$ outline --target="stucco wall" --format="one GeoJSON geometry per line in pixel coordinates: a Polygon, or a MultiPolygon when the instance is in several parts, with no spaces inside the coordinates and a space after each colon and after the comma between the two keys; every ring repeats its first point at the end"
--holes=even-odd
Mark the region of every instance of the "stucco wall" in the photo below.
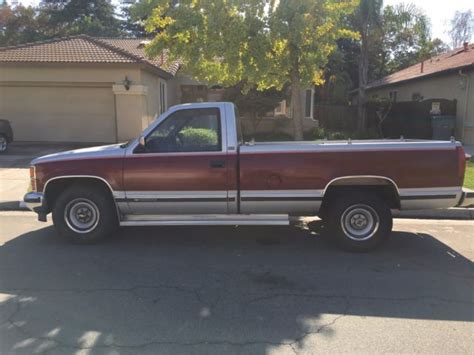
{"type": "Polygon", "coordinates": [[[90,142],[106,142],[119,141],[135,138],[159,110],[158,105],[159,91],[158,76],[144,71],[137,65],[133,64],[124,65],[108,64],[24,64],[0,65],[0,117],[11,120],[16,140],[61,141],[69,141],[74,140],[90,142]],[[126,76],[131,82],[130,90],[125,90],[122,83],[126,76]],[[83,123],[79,127],[88,127],[83,133],[78,132],[78,121],[83,123]]]}
{"type": "Polygon", "coordinates": [[[465,144],[474,144],[474,72],[466,74],[468,77],[463,77],[456,73],[444,76],[436,77],[404,83],[369,91],[368,95],[369,99],[373,99],[376,94],[380,98],[388,98],[391,91],[397,91],[397,101],[411,101],[413,93],[418,93],[425,99],[431,99],[442,98],[452,100],[457,99],[457,126],[456,131],[457,139],[462,139],[465,144]]]}
{"type": "Polygon", "coordinates": [[[170,105],[168,96],[170,95],[168,86],[170,80],[166,80],[146,71],[142,70],[141,75],[141,84],[147,87],[146,105],[147,109],[147,125],[151,123],[157,114],[166,110],[170,105]],[[165,83],[165,106],[162,111],[160,105],[160,83],[165,83]]]}

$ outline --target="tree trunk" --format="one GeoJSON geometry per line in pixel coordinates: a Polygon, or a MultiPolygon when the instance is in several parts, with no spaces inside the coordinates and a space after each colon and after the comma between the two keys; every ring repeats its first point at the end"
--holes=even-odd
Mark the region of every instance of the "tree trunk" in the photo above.
{"type": "Polygon", "coordinates": [[[359,84],[358,99],[358,120],[357,131],[361,132],[365,131],[366,127],[366,101],[367,103],[366,94],[366,88],[368,80],[368,45],[366,36],[362,36],[361,50],[358,63],[359,84]]]}
{"type": "Polygon", "coordinates": [[[303,140],[303,106],[301,98],[301,88],[299,71],[297,67],[292,70],[290,74],[291,86],[291,105],[292,117],[294,128],[294,138],[297,142],[303,140]]]}

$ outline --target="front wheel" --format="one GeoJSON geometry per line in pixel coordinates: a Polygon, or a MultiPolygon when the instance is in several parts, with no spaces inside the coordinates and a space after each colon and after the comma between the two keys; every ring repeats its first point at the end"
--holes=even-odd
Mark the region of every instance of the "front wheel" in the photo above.
{"type": "Polygon", "coordinates": [[[361,252],[372,250],[388,239],[392,229],[392,217],[389,205],[375,194],[349,193],[348,194],[335,196],[335,200],[329,205],[328,214],[328,225],[331,235],[341,247],[347,250],[361,252]]]}
{"type": "Polygon", "coordinates": [[[52,212],[53,222],[59,234],[73,242],[82,244],[93,243],[105,238],[118,226],[116,210],[113,202],[106,192],[94,186],[83,186],[77,185],[67,189],[57,198],[52,212]]]}

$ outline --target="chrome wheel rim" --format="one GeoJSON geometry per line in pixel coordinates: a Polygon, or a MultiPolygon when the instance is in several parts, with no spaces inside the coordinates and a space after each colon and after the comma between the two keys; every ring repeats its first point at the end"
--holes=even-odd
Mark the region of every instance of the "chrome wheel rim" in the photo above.
{"type": "Polygon", "coordinates": [[[4,152],[7,148],[7,141],[5,137],[4,136],[0,136],[0,152],[4,152]]]}
{"type": "Polygon", "coordinates": [[[358,205],[349,206],[343,213],[341,219],[341,226],[344,233],[347,237],[355,241],[364,241],[369,239],[375,235],[379,228],[379,217],[376,211],[370,206],[362,204],[356,204],[358,205]]]}
{"type": "Polygon", "coordinates": [[[94,230],[99,223],[100,215],[99,210],[96,204],[88,199],[82,198],[78,198],[71,201],[67,204],[65,209],[64,216],[65,221],[69,228],[75,232],[83,234],[88,233],[94,230]]]}

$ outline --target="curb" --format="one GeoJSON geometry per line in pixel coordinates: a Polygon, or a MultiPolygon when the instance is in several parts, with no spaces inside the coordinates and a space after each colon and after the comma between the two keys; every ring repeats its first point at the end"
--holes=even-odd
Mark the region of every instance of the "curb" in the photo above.
{"type": "Polygon", "coordinates": [[[29,210],[26,206],[23,201],[0,201],[0,212],[3,211],[29,211],[29,210]]]}
{"type": "Polygon", "coordinates": [[[422,219],[439,219],[470,220],[474,220],[474,208],[451,208],[447,209],[423,210],[401,211],[392,211],[393,218],[422,219]]]}

